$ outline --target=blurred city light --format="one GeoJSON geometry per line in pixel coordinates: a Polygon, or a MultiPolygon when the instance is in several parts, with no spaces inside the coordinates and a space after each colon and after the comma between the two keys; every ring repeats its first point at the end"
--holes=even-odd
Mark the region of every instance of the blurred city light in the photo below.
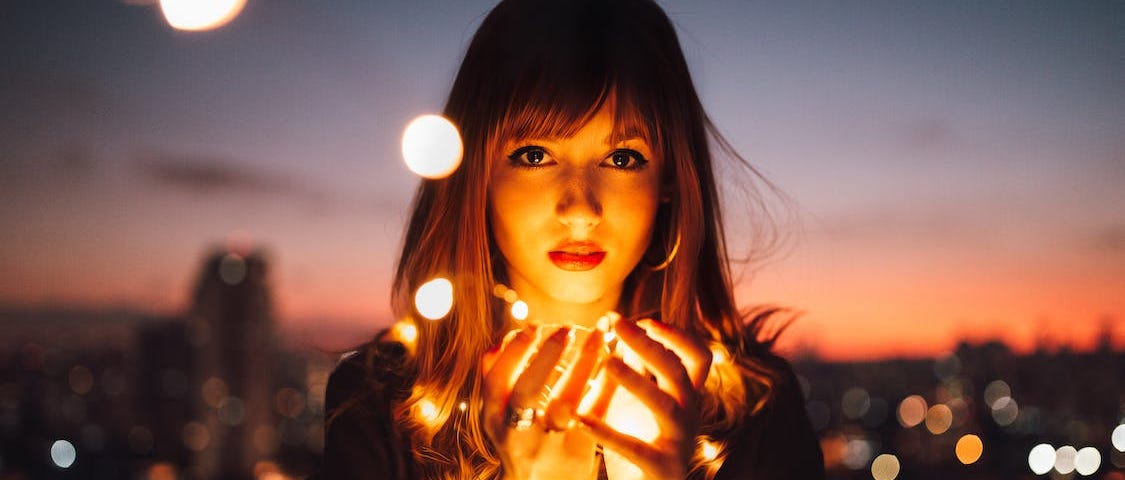
{"type": "Polygon", "coordinates": [[[918,395],[912,395],[905,398],[900,402],[897,415],[899,422],[903,427],[910,428],[914,427],[920,424],[925,418],[928,407],[925,399],[918,395]]]}
{"type": "Polygon", "coordinates": [[[69,441],[60,439],[55,441],[50,448],[50,456],[53,462],[57,467],[65,469],[73,465],[76,460],[77,454],[76,450],[73,444],[69,441]]]}
{"type": "Polygon", "coordinates": [[[214,29],[222,26],[233,20],[241,11],[245,4],[245,0],[160,0],[161,9],[165,18],[169,25],[179,30],[198,31],[214,29]]]}
{"type": "Polygon", "coordinates": [[[408,168],[417,175],[429,179],[440,179],[452,174],[461,163],[463,152],[462,141],[457,128],[454,124],[440,115],[422,115],[410,122],[405,129],[402,140],[402,154],[408,168]]]}
{"type": "Polygon", "coordinates": [[[996,380],[989,383],[986,387],[983,394],[985,404],[994,409],[996,408],[995,403],[1003,398],[1011,396],[1011,391],[1009,386],[1004,380],[996,380]]]}
{"type": "Polygon", "coordinates": [[[1068,445],[1064,445],[1056,450],[1054,468],[1058,473],[1066,475],[1074,471],[1075,467],[1075,462],[1077,454],[1077,450],[1072,446],[1068,445]]]}
{"type": "Polygon", "coordinates": [[[968,434],[961,437],[958,441],[955,447],[955,452],[958,459],[961,463],[968,465],[976,462],[981,456],[983,452],[983,441],[976,435],[968,434]]]}
{"type": "Polygon", "coordinates": [[[881,454],[873,460],[871,467],[871,473],[874,480],[893,480],[897,478],[901,468],[899,460],[895,455],[889,454],[881,454]]]}
{"type": "Polygon", "coordinates": [[[1121,452],[1125,452],[1125,423],[1117,425],[1111,434],[1111,442],[1113,446],[1117,451],[1121,452]]]}
{"type": "Polygon", "coordinates": [[[1028,457],[1028,464],[1032,472],[1038,475],[1042,475],[1047,473],[1055,466],[1056,458],[1056,451],[1054,447],[1046,443],[1037,445],[1030,450],[1028,457]]]}
{"type": "Polygon", "coordinates": [[[415,295],[415,307],[419,313],[424,317],[431,320],[437,320],[443,318],[451,311],[453,303],[453,287],[451,281],[441,277],[430,280],[419,287],[415,295]]]}
{"type": "Polygon", "coordinates": [[[850,419],[856,419],[865,415],[870,407],[870,397],[868,393],[865,389],[858,387],[851,387],[843,395],[841,401],[841,409],[845,416],[850,419]]]}
{"type": "Polygon", "coordinates": [[[1076,472],[1083,476],[1088,476],[1093,474],[1100,468],[1101,462],[1101,454],[1095,447],[1085,447],[1077,451],[1074,463],[1076,472]]]}
{"type": "Polygon", "coordinates": [[[925,418],[925,424],[928,431],[934,435],[938,435],[946,432],[952,424],[953,420],[953,414],[951,409],[947,406],[943,404],[938,404],[931,407],[927,412],[925,418]]]}
{"type": "Polygon", "coordinates": [[[995,422],[1001,426],[1008,426],[1015,422],[1019,414],[1019,408],[1017,402],[1009,396],[1005,396],[1000,398],[991,404],[991,414],[995,422]]]}

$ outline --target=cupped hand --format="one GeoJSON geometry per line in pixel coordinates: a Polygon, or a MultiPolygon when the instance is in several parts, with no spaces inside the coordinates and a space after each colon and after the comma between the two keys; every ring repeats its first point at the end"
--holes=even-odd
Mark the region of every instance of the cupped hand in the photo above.
{"type": "Polygon", "coordinates": [[[574,337],[567,326],[558,329],[538,343],[538,327],[526,327],[505,341],[498,353],[487,355],[483,358],[484,384],[483,427],[501,459],[506,478],[529,479],[560,478],[575,479],[575,472],[596,472],[595,441],[581,429],[569,429],[587,382],[603,353],[602,335],[588,335],[571,366],[561,365],[560,361],[574,337]],[[531,408],[537,412],[520,423],[512,421],[512,413],[531,408]],[[563,370],[563,375],[555,380],[555,370],[563,370]]]}
{"type": "Polygon", "coordinates": [[[699,391],[704,384],[711,360],[711,354],[703,342],[674,327],[655,320],[646,319],[635,323],[625,320],[617,322],[614,328],[619,339],[638,356],[647,372],[651,373],[655,381],[636,371],[619,358],[613,357],[606,362],[606,373],[640,402],[640,408],[647,408],[654,418],[658,432],[655,438],[643,440],[619,431],[606,422],[612,420],[593,415],[583,415],[580,419],[597,442],[639,468],[646,479],[684,479],[690,468],[700,421],[698,414],[699,391]]]}

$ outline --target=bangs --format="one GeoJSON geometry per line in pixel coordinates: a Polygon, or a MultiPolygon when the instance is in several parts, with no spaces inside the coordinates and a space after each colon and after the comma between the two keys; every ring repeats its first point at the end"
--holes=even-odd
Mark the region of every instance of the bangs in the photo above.
{"type": "Polygon", "coordinates": [[[615,144],[630,139],[638,139],[655,146],[661,137],[658,127],[660,123],[651,113],[646,114],[636,106],[640,103],[628,93],[633,89],[614,87],[607,82],[605,86],[585,89],[573,88],[556,89],[549,85],[534,85],[524,90],[523,98],[512,98],[495,132],[496,140],[500,142],[523,139],[568,138],[572,136],[603,108],[611,108],[614,121],[614,126],[609,141],[615,144]]]}

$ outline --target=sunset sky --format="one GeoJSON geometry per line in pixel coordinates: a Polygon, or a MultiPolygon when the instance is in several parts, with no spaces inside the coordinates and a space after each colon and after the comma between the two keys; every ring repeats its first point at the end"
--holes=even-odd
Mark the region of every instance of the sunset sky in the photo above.
{"type": "MultiPolygon", "coordinates": [[[[809,346],[831,359],[937,355],[961,339],[1001,339],[1025,352],[1038,341],[1087,349],[1104,325],[1114,329],[1117,347],[1125,348],[1125,3],[1118,1],[782,1],[660,1],[677,25],[704,104],[726,138],[784,194],[766,195],[785,243],[768,261],[745,273],[738,289],[743,304],[778,303],[804,312],[785,338],[786,349],[809,346]]],[[[116,0],[13,0],[0,4],[0,301],[14,306],[116,308],[176,312],[184,309],[204,255],[230,238],[248,238],[271,253],[276,307],[285,330],[310,334],[372,331],[389,323],[389,278],[416,178],[404,166],[398,149],[402,128],[416,115],[440,111],[462,53],[492,1],[345,1],[251,0],[232,23],[210,32],[182,32],[168,27],[157,5],[116,0]]],[[[761,226],[730,203],[731,243],[739,253],[761,226]]],[[[545,25],[528,27],[528,35],[551,34],[545,25]]]]}

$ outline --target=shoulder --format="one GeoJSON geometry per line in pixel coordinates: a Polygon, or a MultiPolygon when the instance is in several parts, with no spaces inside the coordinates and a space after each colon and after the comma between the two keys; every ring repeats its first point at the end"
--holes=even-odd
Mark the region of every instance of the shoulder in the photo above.
{"type": "Polygon", "coordinates": [[[329,376],[325,398],[325,410],[328,417],[361,399],[369,399],[373,396],[386,396],[388,400],[396,399],[412,384],[412,379],[404,367],[407,355],[405,347],[399,343],[381,340],[380,336],[348,352],[344,353],[329,376]]]}
{"type": "Polygon", "coordinates": [[[824,479],[823,458],[818,439],[813,431],[805,410],[805,400],[795,373],[787,360],[771,352],[759,354],[756,360],[771,371],[771,382],[768,399],[759,409],[747,415],[741,429],[732,437],[729,453],[717,478],[724,479],[744,478],[748,474],[758,479],[824,479]]]}

